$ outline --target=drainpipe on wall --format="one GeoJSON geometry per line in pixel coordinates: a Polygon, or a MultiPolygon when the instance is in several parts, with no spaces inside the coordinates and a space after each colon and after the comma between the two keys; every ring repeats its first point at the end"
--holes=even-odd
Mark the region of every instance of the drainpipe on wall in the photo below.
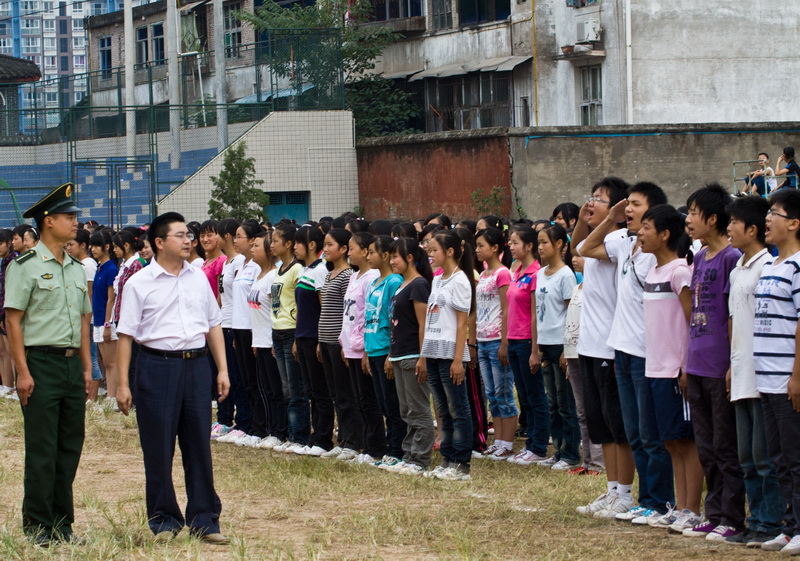
{"type": "Polygon", "coordinates": [[[124,41],[125,59],[124,70],[125,74],[126,136],[126,158],[134,158],[136,154],[136,128],[135,97],[135,40],[133,18],[133,2],[129,0],[124,3],[123,11],[124,13],[124,41]]]}
{"type": "Polygon", "coordinates": [[[167,0],[165,39],[167,44],[167,60],[169,101],[170,105],[169,118],[171,138],[171,169],[178,169],[181,164],[181,133],[180,129],[181,103],[180,89],[181,85],[181,77],[178,56],[178,42],[180,38],[176,22],[177,14],[177,0],[167,0]]]}
{"type": "Polygon", "coordinates": [[[537,44],[535,12],[536,0],[531,0],[532,47],[532,60],[533,82],[534,112],[535,122],[535,126],[539,127],[539,109],[538,86],[537,44]]]}
{"type": "Polygon", "coordinates": [[[632,36],[631,13],[631,7],[630,0],[625,0],[625,34],[626,56],[626,124],[633,124],[633,94],[632,71],[632,36]]]}

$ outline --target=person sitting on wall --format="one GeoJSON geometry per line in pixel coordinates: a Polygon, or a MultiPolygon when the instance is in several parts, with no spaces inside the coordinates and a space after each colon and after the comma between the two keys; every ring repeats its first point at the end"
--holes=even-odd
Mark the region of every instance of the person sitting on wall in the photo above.
{"type": "Polygon", "coordinates": [[[777,186],[777,180],[773,168],[769,167],[769,156],[764,152],[760,152],[757,157],[759,168],[745,175],[745,183],[749,186],[746,192],[751,195],[758,195],[763,197],[774,191],[777,186]]]}
{"type": "Polygon", "coordinates": [[[779,158],[777,164],[778,170],[774,173],[778,176],[786,175],[786,179],[778,189],[788,188],[792,188],[796,189],[798,186],[798,179],[800,179],[800,165],[798,165],[795,159],[795,149],[791,146],[783,148],[783,153],[779,158]],[[783,162],[784,167],[780,167],[783,162]]]}

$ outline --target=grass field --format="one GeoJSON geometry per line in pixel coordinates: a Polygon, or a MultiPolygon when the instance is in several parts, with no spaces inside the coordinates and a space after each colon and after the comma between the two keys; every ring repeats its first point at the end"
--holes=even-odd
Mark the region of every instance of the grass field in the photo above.
{"type": "MultiPolygon", "coordinates": [[[[575,514],[574,507],[593,500],[605,487],[604,477],[578,476],[487,460],[474,460],[471,482],[445,482],[386,473],[378,469],[313,458],[293,457],[218,443],[212,444],[217,491],[223,501],[222,531],[233,539],[228,547],[205,545],[184,532],[170,545],[155,544],[146,524],[143,467],[134,418],[108,412],[87,412],[87,438],[75,486],[76,530],[88,543],[43,550],[32,547],[22,535],[20,510],[23,466],[22,419],[18,403],[0,398],[0,505],[0,560],[26,559],[125,560],[372,560],[433,559],[645,561],[660,561],[720,558],[725,560],[779,558],[785,556],[669,535],[665,531],[597,520],[575,514]]],[[[186,503],[179,455],[173,469],[180,502],[186,503]]]]}

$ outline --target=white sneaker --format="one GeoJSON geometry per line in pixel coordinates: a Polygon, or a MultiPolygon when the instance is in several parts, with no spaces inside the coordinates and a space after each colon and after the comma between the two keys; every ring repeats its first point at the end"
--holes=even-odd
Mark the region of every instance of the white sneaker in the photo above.
{"type": "Polygon", "coordinates": [[[786,545],[790,543],[791,539],[788,535],[782,533],[776,537],[761,544],[761,549],[769,551],[781,551],[786,545]]]}
{"type": "Polygon", "coordinates": [[[274,436],[268,436],[262,440],[258,447],[264,449],[274,449],[277,445],[283,444],[281,440],[274,436]]]}
{"type": "Polygon", "coordinates": [[[427,478],[437,478],[439,474],[448,468],[442,465],[441,465],[439,466],[438,466],[432,470],[426,471],[422,475],[427,478]]]}
{"type": "Polygon", "coordinates": [[[388,465],[382,468],[385,471],[393,473],[398,473],[402,471],[408,465],[402,460],[392,465],[388,465]]]}
{"type": "Polygon", "coordinates": [[[232,443],[236,441],[236,439],[241,438],[248,435],[239,429],[235,429],[230,431],[226,434],[216,439],[217,442],[232,443]]]}
{"type": "Polygon", "coordinates": [[[296,454],[297,455],[306,455],[311,448],[310,446],[306,445],[295,444],[294,446],[290,448],[287,452],[296,454]]]}
{"type": "MultiPolygon", "coordinates": [[[[554,471],[567,471],[576,467],[580,464],[573,464],[569,463],[564,460],[560,460],[553,464],[550,469],[554,471]]],[[[539,465],[543,465],[543,462],[539,464],[539,465]]]]}
{"type": "Polygon", "coordinates": [[[98,396],[103,396],[107,395],[107,389],[102,387],[98,389],[98,396]]]}
{"type": "Polygon", "coordinates": [[[342,453],[343,449],[339,446],[337,445],[332,449],[322,454],[320,457],[324,459],[336,459],[337,456],[342,453]]]}
{"type": "Polygon", "coordinates": [[[305,453],[305,455],[315,457],[321,457],[324,453],[328,452],[325,449],[319,446],[315,446],[308,448],[305,453]]]}
{"type": "Polygon", "coordinates": [[[0,386],[0,397],[4,397],[5,396],[12,391],[13,391],[13,388],[9,387],[2,385],[4,386],[0,386]]]}
{"type": "Polygon", "coordinates": [[[529,450],[525,449],[519,453],[508,460],[509,462],[514,463],[518,465],[529,466],[546,459],[535,454],[529,450]]]}
{"type": "Polygon", "coordinates": [[[646,508],[640,505],[638,505],[633,507],[627,511],[620,513],[615,516],[615,519],[625,521],[630,521],[640,516],[643,511],[647,510],[646,508]]]}
{"type": "Polygon", "coordinates": [[[290,448],[292,448],[296,444],[288,440],[284,442],[275,446],[273,449],[274,452],[284,453],[288,453],[290,448]]]}
{"type": "Polygon", "coordinates": [[[617,514],[624,513],[633,508],[634,504],[632,496],[628,494],[624,496],[620,495],[617,495],[614,501],[608,504],[605,509],[602,510],[593,514],[594,518],[615,519],[617,514]]]}
{"type": "Polygon", "coordinates": [[[248,435],[238,440],[234,443],[239,446],[251,447],[255,447],[262,441],[259,437],[252,435],[248,435]]]}
{"type": "Polygon", "coordinates": [[[780,550],[782,554],[787,554],[793,556],[800,555],[800,535],[795,535],[797,536],[792,537],[790,541],[780,550]]]}
{"type": "Polygon", "coordinates": [[[376,459],[368,454],[358,454],[357,456],[347,461],[347,463],[350,463],[362,465],[374,466],[376,459]]]}
{"type": "Polygon", "coordinates": [[[548,458],[545,458],[536,462],[539,466],[543,467],[550,468],[558,463],[558,460],[554,457],[556,456],[552,456],[548,458]]]}
{"type": "Polygon", "coordinates": [[[442,480],[453,481],[469,481],[471,477],[469,473],[459,466],[453,466],[445,469],[438,473],[435,478],[442,480]]]}
{"type": "Polygon", "coordinates": [[[427,471],[421,466],[416,464],[406,463],[404,462],[404,467],[396,472],[403,475],[410,475],[417,476],[422,475],[427,471]]]}
{"type": "Polygon", "coordinates": [[[579,506],[575,509],[578,513],[592,515],[596,512],[603,510],[606,506],[616,495],[609,495],[608,493],[604,493],[597,498],[592,502],[586,505],[579,506]]]}
{"type": "Polygon", "coordinates": [[[8,392],[5,396],[6,399],[14,400],[19,402],[19,398],[17,393],[16,390],[12,389],[12,391],[8,392]]]}
{"type": "Polygon", "coordinates": [[[349,448],[343,448],[339,455],[335,459],[342,461],[346,461],[357,457],[359,454],[357,451],[349,448]]]}

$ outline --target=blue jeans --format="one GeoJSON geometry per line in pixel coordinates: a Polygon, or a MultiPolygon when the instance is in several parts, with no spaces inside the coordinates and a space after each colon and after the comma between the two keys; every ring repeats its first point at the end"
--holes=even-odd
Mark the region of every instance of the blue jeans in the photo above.
{"type": "Polygon", "coordinates": [[[450,376],[450,368],[453,362],[451,359],[426,359],[428,381],[433,397],[435,407],[440,417],[442,438],[440,452],[446,462],[450,464],[460,464],[464,466],[469,466],[472,454],[472,422],[465,379],[459,385],[455,385],[450,376]]]}
{"type": "Polygon", "coordinates": [[[292,354],[292,345],[294,341],[294,330],[273,330],[273,346],[278,369],[282,380],[289,390],[289,399],[287,405],[288,431],[288,437],[291,442],[307,445],[310,440],[310,406],[307,388],[303,381],[299,367],[292,354]]]}
{"type": "Polygon", "coordinates": [[[746,521],[748,529],[776,534],[782,530],[782,519],[785,503],[780,487],[775,466],[768,455],[763,411],[760,398],[742,399],[734,402],[739,459],[744,475],[745,488],[750,514],[746,521]]]}
{"type": "Polygon", "coordinates": [[[575,401],[570,384],[560,366],[559,362],[563,349],[563,345],[539,345],[542,352],[542,369],[543,380],[549,405],[550,433],[553,439],[556,459],[575,465],[580,464],[580,452],[579,447],[581,439],[580,427],[577,415],[575,401]]]}
{"type": "Polygon", "coordinates": [[[778,479],[782,494],[781,505],[788,505],[783,514],[783,532],[788,536],[800,535],[800,465],[800,445],[800,412],[794,411],[786,393],[778,394],[761,393],[761,399],[767,448],[771,460],[776,467],[778,479]]]}
{"type": "Polygon", "coordinates": [[[515,378],[520,405],[526,416],[527,432],[526,449],[541,457],[546,456],[550,430],[548,402],[544,387],[543,377],[540,369],[535,373],[531,373],[529,364],[532,348],[531,339],[525,340],[509,340],[508,345],[509,362],[515,378]]]}
{"type": "Polygon", "coordinates": [[[519,414],[514,395],[514,377],[509,367],[501,364],[498,356],[501,340],[494,341],[478,342],[478,357],[480,370],[484,383],[484,388],[490,411],[493,418],[510,418],[519,414]]]}
{"type": "Polygon", "coordinates": [[[102,381],[103,377],[99,367],[97,356],[97,345],[93,340],[90,342],[90,346],[92,369],[92,381],[102,381]]]}
{"type": "Polygon", "coordinates": [[[667,503],[674,504],[673,475],[671,458],[659,436],[652,395],[650,385],[645,376],[645,359],[619,351],[615,351],[615,372],[625,432],[632,450],[639,479],[639,505],[664,513],[667,503]]]}

